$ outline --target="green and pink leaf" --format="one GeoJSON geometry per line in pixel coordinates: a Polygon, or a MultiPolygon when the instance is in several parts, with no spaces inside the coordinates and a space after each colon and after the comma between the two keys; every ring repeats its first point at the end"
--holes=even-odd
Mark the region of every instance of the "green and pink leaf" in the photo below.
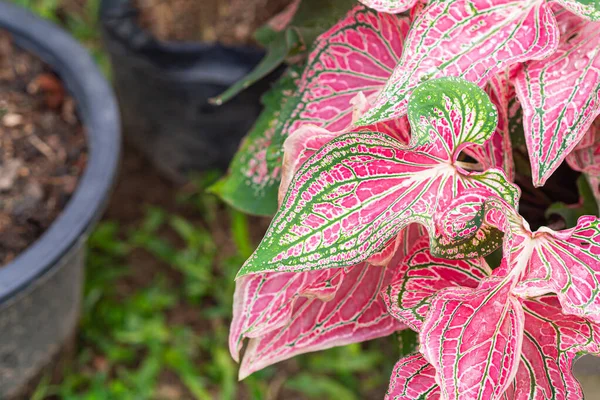
{"type": "Polygon", "coordinates": [[[390,286],[382,294],[388,308],[389,313],[400,321],[416,331],[420,331],[428,311],[431,297],[441,290],[448,287],[459,287],[476,288],[483,279],[491,275],[491,270],[482,258],[470,260],[449,260],[436,257],[431,254],[429,243],[429,238],[425,236],[419,240],[395,268],[396,272],[390,286]]]}
{"type": "Polygon", "coordinates": [[[350,101],[360,93],[367,97],[371,97],[382,89],[399,60],[409,26],[408,18],[388,14],[378,13],[363,6],[356,6],[340,21],[326,32],[317,38],[301,78],[292,74],[265,99],[266,110],[246,139],[232,163],[228,176],[215,187],[215,191],[229,203],[247,213],[272,216],[277,210],[277,192],[280,181],[284,141],[291,133],[308,124],[326,128],[333,132],[340,132],[352,124],[354,106],[350,101]]]}
{"type": "Polygon", "coordinates": [[[259,247],[242,268],[239,275],[268,271],[296,271],[346,266],[360,263],[381,249],[406,226],[418,222],[428,228],[433,228],[433,216],[462,191],[468,188],[484,187],[515,205],[519,195],[518,188],[510,184],[500,170],[490,170],[483,173],[472,173],[455,164],[462,149],[472,145],[482,145],[495,129],[496,112],[484,91],[473,84],[452,77],[426,82],[413,94],[409,108],[409,115],[415,147],[409,148],[389,136],[375,132],[352,132],[337,137],[327,143],[310,157],[300,168],[291,183],[281,209],[275,217],[259,247]]]}
{"type": "Polygon", "coordinates": [[[600,22],[592,22],[586,21],[566,11],[558,11],[556,16],[562,36],[557,51],[543,60],[527,62],[517,76],[515,82],[517,93],[523,109],[523,125],[532,168],[533,185],[542,186],[549,177],[583,138],[595,119],[600,113],[600,37],[597,33],[600,28],[600,22]]]}
{"type": "Polygon", "coordinates": [[[558,301],[555,296],[543,296],[535,299],[526,300],[522,303],[525,317],[525,328],[523,338],[521,362],[513,383],[507,390],[506,395],[508,399],[538,400],[547,399],[559,400],[564,399],[580,399],[584,397],[581,387],[572,372],[573,361],[582,354],[600,355],[600,326],[580,317],[564,314],[558,301]]]}
{"type": "MultiPolygon", "coordinates": [[[[335,295],[327,301],[317,297],[310,291],[301,296],[296,296],[293,301],[287,300],[287,307],[291,306],[279,323],[260,328],[250,334],[242,332],[249,340],[240,369],[240,378],[244,378],[254,372],[267,366],[300,354],[363,341],[385,336],[403,328],[402,324],[388,314],[384,302],[378,294],[390,283],[393,271],[387,268],[362,264],[335,271],[331,277],[337,277],[336,290],[326,291],[335,295]]],[[[292,275],[304,275],[308,273],[292,274],[275,274],[265,275],[274,286],[286,285],[292,275]]],[[[232,351],[234,355],[239,353],[238,336],[236,328],[232,351]]],[[[261,304],[255,303],[252,308],[256,313],[262,313],[261,304]]],[[[320,294],[329,281],[321,281],[318,286],[320,294]]],[[[266,304],[272,296],[261,298],[262,306],[266,304]]],[[[291,294],[288,292],[284,297],[288,300],[291,294]]],[[[260,291],[251,295],[262,296],[260,291]]],[[[256,279],[252,276],[241,279],[256,279]]],[[[268,311],[272,306],[266,305],[268,311]]]]}
{"type": "Polygon", "coordinates": [[[491,278],[483,281],[477,289],[451,287],[440,291],[432,298],[428,314],[420,332],[421,350],[425,358],[437,370],[437,379],[444,399],[499,399],[512,382],[519,366],[524,325],[523,311],[519,301],[510,294],[511,287],[506,280],[491,278]]]}
{"type": "Polygon", "coordinates": [[[553,0],[555,1],[563,6],[570,11],[584,18],[594,21],[600,21],[600,2],[597,0],[553,0]]]}
{"type": "Polygon", "coordinates": [[[491,76],[515,64],[533,59],[543,59],[554,52],[558,43],[559,32],[552,11],[545,1],[501,0],[456,0],[431,2],[416,16],[406,39],[407,44],[397,67],[373,107],[357,124],[365,125],[396,118],[406,113],[408,99],[412,91],[425,80],[447,76],[462,77],[483,87],[491,76]]]}
{"type": "Polygon", "coordinates": [[[448,238],[463,240],[465,236],[472,235],[484,225],[491,225],[505,232],[504,247],[504,267],[508,273],[517,277],[517,282],[511,292],[524,298],[534,297],[550,293],[556,294],[566,314],[575,315],[600,323],[600,241],[600,220],[592,216],[584,216],[579,219],[576,227],[568,230],[556,231],[543,227],[532,233],[525,220],[506,202],[480,189],[464,193],[453,202],[438,220],[438,231],[448,238]]]}
{"type": "Polygon", "coordinates": [[[404,12],[410,10],[419,0],[359,0],[363,4],[380,12],[396,14],[404,12]]]}

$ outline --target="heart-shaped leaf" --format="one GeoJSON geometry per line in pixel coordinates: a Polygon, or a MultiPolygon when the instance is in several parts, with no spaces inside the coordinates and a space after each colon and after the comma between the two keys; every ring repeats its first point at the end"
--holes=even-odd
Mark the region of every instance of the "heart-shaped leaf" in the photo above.
{"type": "Polygon", "coordinates": [[[283,153],[283,144],[288,135],[306,124],[327,128],[333,132],[339,132],[351,125],[354,105],[350,102],[359,92],[369,98],[382,89],[399,60],[409,26],[408,18],[376,12],[363,6],[356,6],[337,24],[317,38],[302,75],[299,80],[293,73],[264,99],[265,110],[233,160],[228,176],[216,186],[215,191],[229,203],[247,213],[272,216],[277,210],[277,191],[279,186],[283,153]]]}
{"type": "Polygon", "coordinates": [[[575,228],[560,231],[556,231],[543,227],[535,232],[531,231],[527,223],[518,214],[511,205],[480,190],[467,192],[456,198],[438,222],[442,227],[437,228],[447,237],[460,237],[463,232],[471,232],[484,225],[492,225],[505,232],[504,247],[504,268],[512,275],[517,277],[517,282],[511,293],[525,298],[534,297],[549,293],[556,293],[565,313],[586,318],[600,323],[600,219],[592,216],[585,216],[580,218],[575,228]]]}
{"type": "Polygon", "coordinates": [[[583,354],[600,354],[600,326],[590,322],[583,318],[563,314],[560,305],[555,296],[543,296],[539,298],[523,301],[523,306],[525,321],[525,329],[523,337],[521,362],[513,383],[508,389],[506,394],[507,398],[520,400],[539,399],[583,399],[583,394],[580,386],[572,372],[573,360],[583,354]]]}
{"type": "Polygon", "coordinates": [[[544,60],[527,62],[517,75],[515,83],[519,99],[523,109],[523,120],[525,135],[531,163],[533,184],[541,187],[583,137],[600,111],[600,37],[597,33],[600,28],[600,22],[588,22],[566,11],[557,12],[557,19],[561,32],[561,38],[557,51],[544,60]]]}
{"type": "Polygon", "coordinates": [[[477,289],[461,288],[447,288],[439,292],[431,301],[430,308],[420,333],[421,349],[425,359],[435,367],[442,395],[446,399],[500,399],[513,380],[520,361],[524,322],[523,310],[520,304],[510,293],[511,286],[508,280],[492,278],[484,281],[477,289]]]}
{"type": "Polygon", "coordinates": [[[557,48],[559,32],[551,10],[545,1],[511,0],[456,0],[430,2],[412,24],[400,62],[373,107],[356,125],[366,125],[385,120],[396,118],[406,113],[407,101],[412,91],[424,80],[446,76],[462,77],[483,86],[491,76],[514,64],[532,59],[543,59],[557,48]]]}
{"type": "MultiPolygon", "coordinates": [[[[341,275],[337,289],[332,299],[326,302],[310,294],[295,298],[284,324],[269,327],[251,335],[242,362],[239,375],[241,379],[264,367],[299,354],[372,339],[388,335],[403,328],[399,322],[388,314],[384,303],[379,294],[389,283],[393,273],[391,269],[365,264],[361,264],[345,269],[337,269],[341,275]]],[[[275,276],[280,274],[267,275],[270,284],[276,285],[289,281],[290,273],[283,278],[275,276]]],[[[270,297],[265,297],[261,301],[268,302],[270,297]]],[[[256,304],[253,308],[258,310],[261,304],[256,304]]],[[[233,350],[237,353],[238,345],[234,345],[233,350]]]]}
{"type": "Polygon", "coordinates": [[[409,117],[416,146],[408,149],[394,139],[376,132],[355,132],[342,135],[330,141],[304,163],[291,183],[281,209],[275,217],[259,247],[243,266],[239,275],[268,271],[296,271],[345,266],[360,263],[379,250],[408,224],[416,222],[433,229],[432,218],[443,204],[448,203],[465,188],[484,187],[515,205],[519,195],[519,189],[508,182],[500,170],[491,170],[481,173],[471,173],[463,169],[457,159],[462,149],[473,144],[482,145],[495,129],[496,113],[485,92],[472,83],[454,78],[445,78],[426,82],[414,92],[409,107],[409,117]]]}

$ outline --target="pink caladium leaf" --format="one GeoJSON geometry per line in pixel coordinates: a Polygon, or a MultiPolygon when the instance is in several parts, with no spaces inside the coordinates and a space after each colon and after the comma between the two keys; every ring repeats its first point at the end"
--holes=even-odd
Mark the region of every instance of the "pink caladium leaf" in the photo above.
{"type": "Polygon", "coordinates": [[[483,86],[491,76],[514,64],[533,59],[543,59],[554,52],[558,43],[559,33],[553,13],[545,1],[505,0],[457,0],[430,2],[413,23],[406,39],[406,45],[400,61],[372,109],[356,125],[367,125],[380,121],[396,118],[406,113],[407,101],[412,91],[424,80],[446,76],[462,77],[483,86]]]}
{"type": "Polygon", "coordinates": [[[243,340],[247,337],[257,337],[280,327],[290,320],[295,302],[301,297],[312,297],[324,301],[332,300],[345,274],[344,269],[329,269],[320,271],[314,271],[300,274],[290,273],[276,273],[256,275],[241,278],[236,283],[236,290],[234,296],[233,318],[230,331],[229,340],[230,352],[235,360],[239,362],[239,354],[243,346],[243,340]]]}
{"type": "Polygon", "coordinates": [[[478,190],[464,193],[455,199],[446,212],[438,220],[442,228],[437,229],[447,237],[462,238],[463,232],[471,232],[486,224],[494,226],[505,232],[504,255],[505,266],[511,275],[518,277],[518,281],[511,292],[525,298],[538,296],[549,293],[556,293],[565,313],[582,317],[600,323],[600,219],[592,216],[585,216],[578,219],[577,226],[571,229],[556,231],[543,227],[532,233],[527,223],[513,208],[504,201],[478,190]]]}
{"type": "Polygon", "coordinates": [[[309,158],[296,173],[281,207],[258,248],[242,267],[239,276],[250,273],[299,271],[359,264],[381,249],[406,226],[414,222],[433,228],[432,218],[442,204],[448,203],[464,189],[474,187],[484,187],[513,204],[517,204],[519,189],[508,182],[500,170],[491,170],[481,173],[468,172],[457,159],[461,151],[469,145],[482,145],[495,129],[496,112],[485,92],[472,83],[454,78],[443,78],[426,82],[417,89],[412,96],[408,114],[412,129],[415,146],[407,147],[386,135],[375,132],[353,132],[342,135],[329,142],[309,158]]]}
{"type": "Polygon", "coordinates": [[[410,10],[420,0],[358,0],[363,4],[380,12],[387,13],[391,13],[395,14],[404,12],[410,10]]]}
{"type": "Polygon", "coordinates": [[[534,299],[526,300],[522,303],[525,320],[525,328],[523,338],[521,362],[514,381],[505,396],[509,399],[535,400],[540,399],[583,399],[583,394],[580,386],[572,373],[572,365],[575,358],[583,354],[600,355],[600,326],[580,317],[563,314],[559,302],[555,296],[544,296],[534,299]]]}
{"type": "MultiPolygon", "coordinates": [[[[240,369],[240,378],[244,378],[255,371],[282,360],[304,353],[372,339],[388,335],[404,327],[388,314],[384,303],[379,294],[390,282],[393,271],[388,268],[367,265],[363,263],[344,269],[337,269],[342,276],[334,295],[329,301],[324,301],[314,296],[296,296],[283,324],[272,325],[267,328],[263,327],[258,332],[244,333],[249,340],[240,369]]],[[[289,281],[290,275],[303,275],[307,273],[286,274],[282,282],[289,281]]],[[[239,352],[239,347],[235,342],[232,349],[235,355],[239,352]]],[[[256,304],[253,309],[260,312],[260,305],[256,304]]],[[[232,330],[232,334],[237,335],[238,330],[232,330]]],[[[260,301],[269,302],[268,297],[260,301]]],[[[270,274],[266,277],[278,275],[285,274],[270,274]]],[[[256,279],[252,276],[242,279],[256,279]]],[[[267,304],[268,309],[273,307],[267,304]]]]}
{"type": "Polygon", "coordinates": [[[523,297],[532,297],[551,292],[556,293],[565,313],[584,317],[596,322],[600,322],[600,220],[592,216],[580,217],[575,228],[556,232],[546,228],[541,228],[526,239],[525,250],[511,262],[514,269],[523,268],[521,279],[517,286],[513,289],[514,293],[523,297]]]}
{"type": "MultiPolygon", "coordinates": [[[[353,268],[331,268],[323,270],[298,273],[278,272],[252,275],[240,278],[236,283],[234,299],[233,318],[229,335],[229,346],[233,358],[238,362],[245,338],[259,338],[279,329],[289,323],[295,314],[298,319],[305,315],[297,313],[317,309],[320,303],[331,301],[335,302],[346,301],[345,297],[336,296],[340,287],[345,288],[352,283],[361,284],[351,280],[356,278],[359,269],[354,269],[354,275],[349,272],[353,268]],[[305,311],[298,311],[297,302],[309,299],[313,302],[305,311]]],[[[381,255],[384,257],[396,260],[404,258],[408,251],[425,233],[420,225],[414,224],[405,228],[395,240],[393,256],[381,255]]],[[[368,274],[363,277],[366,292],[370,291],[374,282],[381,270],[370,269],[368,274]]],[[[365,302],[355,302],[357,314],[360,307],[368,307],[370,304],[365,297],[365,302]]],[[[325,336],[329,342],[335,339],[335,330],[325,336]]],[[[310,326],[303,326],[302,334],[308,335],[310,326]]],[[[340,318],[334,313],[329,318],[338,322],[340,318]]],[[[349,312],[349,307],[341,307],[338,311],[349,312]]],[[[339,330],[341,334],[346,335],[348,330],[339,330]]],[[[316,331],[321,328],[316,325],[311,328],[316,331]]],[[[359,329],[355,331],[360,335],[362,331],[359,329]]],[[[389,283],[388,277],[384,283],[389,283]]]]}
{"type": "Polygon", "coordinates": [[[421,349],[425,359],[435,367],[442,395],[446,399],[499,399],[512,382],[519,366],[523,336],[524,320],[523,310],[518,300],[511,295],[510,279],[487,278],[477,289],[451,287],[438,292],[431,301],[430,308],[420,333],[421,349]]]}
{"type": "MultiPolygon", "coordinates": [[[[324,128],[314,125],[304,125],[289,136],[284,143],[283,148],[284,156],[281,171],[281,181],[278,193],[278,201],[281,205],[293,176],[304,162],[318,150],[330,141],[344,133],[352,131],[358,132],[370,130],[387,134],[405,144],[410,140],[410,127],[407,118],[404,117],[396,120],[375,124],[366,128],[344,130],[340,132],[332,132],[324,128]]],[[[359,101],[368,103],[368,101],[361,92],[354,100],[361,98],[359,101]]]]}
{"type": "Polygon", "coordinates": [[[390,379],[390,384],[386,395],[385,400],[412,400],[416,399],[427,400],[436,400],[441,399],[440,389],[435,379],[436,372],[434,367],[425,360],[421,354],[415,354],[400,360],[395,366],[390,379]]]}
{"type": "Polygon", "coordinates": [[[281,85],[284,92],[272,93],[267,109],[273,109],[272,115],[261,117],[233,161],[229,175],[215,189],[226,201],[245,212],[267,215],[275,214],[277,207],[277,190],[280,182],[284,140],[292,133],[307,124],[326,128],[333,132],[339,132],[347,128],[352,122],[354,105],[350,101],[360,93],[369,98],[381,90],[399,60],[409,26],[409,18],[380,13],[363,6],[356,6],[340,21],[316,40],[302,75],[294,79],[294,90],[289,89],[289,84],[281,85]]]}
{"type": "Polygon", "coordinates": [[[486,91],[489,95],[492,102],[496,107],[498,111],[498,124],[496,130],[490,139],[481,147],[474,147],[466,150],[467,153],[481,162],[484,169],[495,168],[502,169],[509,180],[514,181],[515,167],[512,152],[512,146],[509,127],[510,109],[511,104],[516,96],[516,93],[512,81],[522,66],[518,64],[491,77],[487,86],[486,91]]]}
{"type": "Polygon", "coordinates": [[[483,258],[468,260],[448,260],[436,257],[431,254],[429,243],[429,238],[425,236],[417,242],[395,269],[395,275],[390,285],[382,294],[388,308],[389,313],[415,331],[420,331],[428,311],[431,297],[440,290],[449,287],[459,287],[476,288],[483,279],[491,275],[491,270],[483,258]]]}
{"type": "Polygon", "coordinates": [[[592,22],[586,21],[568,12],[557,12],[557,19],[561,32],[561,40],[557,51],[544,60],[527,62],[516,78],[515,83],[519,99],[523,109],[523,124],[532,170],[532,178],[535,186],[542,186],[584,136],[594,120],[600,113],[600,37],[597,33],[600,28],[600,22],[592,22]]]}
{"type": "Polygon", "coordinates": [[[596,0],[553,0],[555,1],[563,6],[570,11],[584,18],[595,21],[600,21],[600,3],[596,0]]]}

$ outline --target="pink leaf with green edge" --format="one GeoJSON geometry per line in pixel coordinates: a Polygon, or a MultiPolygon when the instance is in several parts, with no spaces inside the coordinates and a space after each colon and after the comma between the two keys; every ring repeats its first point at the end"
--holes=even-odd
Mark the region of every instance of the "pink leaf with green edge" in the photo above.
{"type": "Polygon", "coordinates": [[[523,310],[519,302],[510,295],[510,281],[491,278],[484,281],[477,289],[461,288],[447,288],[439,292],[431,301],[429,311],[420,333],[421,351],[426,359],[435,367],[443,399],[483,399],[488,400],[499,399],[514,379],[520,361],[524,322],[523,310]]]}
{"type": "Polygon", "coordinates": [[[441,399],[440,389],[435,380],[436,371],[434,367],[425,360],[421,354],[416,354],[399,360],[395,366],[390,379],[390,384],[386,395],[385,400],[436,400],[441,399]]]}
{"type": "Polygon", "coordinates": [[[513,268],[517,268],[524,263],[521,280],[512,292],[522,297],[534,297],[551,292],[556,293],[565,313],[587,318],[600,323],[600,221],[596,217],[586,216],[579,219],[576,228],[555,232],[545,227],[530,235],[531,251],[528,260],[523,260],[527,253],[522,254],[512,261],[513,268]]]}
{"type": "MultiPolygon", "coordinates": [[[[396,139],[405,144],[409,142],[410,138],[410,126],[407,118],[403,117],[396,120],[379,123],[363,128],[345,130],[340,132],[332,132],[324,128],[314,125],[305,125],[301,127],[288,136],[283,145],[283,159],[281,177],[281,181],[278,193],[278,203],[281,204],[286,194],[293,176],[304,162],[318,150],[330,141],[344,133],[351,131],[355,132],[362,131],[374,131],[384,133],[396,139]]],[[[352,101],[355,114],[360,114],[368,105],[368,100],[361,92],[352,101]]]]}
{"type": "Polygon", "coordinates": [[[234,296],[233,318],[231,326],[229,340],[230,352],[235,360],[239,362],[239,353],[243,346],[244,337],[256,337],[284,325],[291,317],[294,304],[301,297],[312,297],[324,301],[331,300],[345,274],[344,269],[329,269],[299,274],[291,273],[276,273],[256,275],[241,278],[236,283],[236,290],[234,296]]]}
{"type": "Polygon", "coordinates": [[[415,222],[433,228],[432,218],[442,204],[449,202],[463,190],[474,187],[485,187],[513,204],[518,201],[519,189],[508,182],[500,170],[491,170],[481,173],[471,173],[463,169],[456,159],[462,149],[470,145],[482,145],[495,129],[496,113],[485,92],[472,83],[454,78],[444,78],[426,82],[414,92],[409,107],[409,117],[415,142],[430,142],[410,148],[402,146],[397,140],[376,132],[354,132],[342,135],[327,143],[302,165],[292,181],[282,205],[258,248],[243,266],[238,276],[250,273],[298,271],[352,265],[362,262],[381,249],[408,224],[415,222]]]}
{"type": "Polygon", "coordinates": [[[533,59],[542,59],[553,53],[557,47],[559,33],[553,13],[545,1],[511,0],[456,0],[430,2],[413,23],[406,39],[406,45],[399,64],[373,107],[356,125],[366,125],[385,120],[396,118],[406,113],[407,102],[412,91],[423,81],[444,76],[462,77],[483,86],[491,76],[514,64],[533,59]]]}
{"type": "Polygon", "coordinates": [[[291,92],[288,85],[282,85],[286,91],[283,96],[272,94],[271,108],[275,110],[271,114],[260,119],[234,159],[228,176],[215,189],[227,202],[246,212],[267,215],[275,214],[277,207],[277,191],[280,181],[284,141],[291,133],[308,124],[326,128],[334,132],[342,131],[352,124],[353,105],[350,101],[361,92],[368,98],[382,89],[399,60],[409,26],[408,18],[376,12],[363,6],[356,6],[347,16],[317,39],[295,91],[291,92]]]}
{"type": "Polygon", "coordinates": [[[572,373],[573,359],[584,353],[599,355],[600,351],[600,326],[579,317],[563,314],[560,305],[555,296],[544,296],[536,299],[527,300],[522,303],[524,311],[525,323],[525,329],[523,338],[521,362],[512,386],[507,390],[506,397],[510,399],[525,400],[542,400],[583,399],[583,394],[580,386],[572,373]]]}
{"type": "MultiPolygon", "coordinates": [[[[350,267],[300,273],[274,273],[258,274],[240,278],[236,283],[236,288],[234,299],[233,318],[230,331],[229,344],[232,356],[237,362],[245,338],[259,338],[279,329],[289,323],[294,315],[294,310],[298,310],[297,303],[307,298],[313,301],[307,311],[314,310],[320,302],[337,302],[346,300],[336,296],[339,288],[348,286],[356,276],[349,273],[350,267]]],[[[395,241],[394,255],[381,255],[396,260],[404,257],[407,252],[425,233],[421,226],[414,224],[405,228],[395,241]]],[[[372,269],[365,278],[366,282],[377,277],[380,270],[372,269]]],[[[361,306],[360,302],[356,304],[357,308],[361,306]]],[[[334,319],[338,317],[334,315],[329,318],[334,319]]],[[[349,311],[346,306],[343,311],[349,311]]],[[[367,291],[371,287],[367,284],[367,291]]],[[[301,318],[301,314],[296,317],[301,318]]]]}
{"type": "Polygon", "coordinates": [[[518,278],[518,282],[512,290],[513,293],[524,298],[534,297],[549,293],[556,293],[565,313],[586,318],[600,323],[600,220],[592,215],[579,218],[576,228],[556,231],[543,227],[532,233],[526,221],[521,218],[511,205],[496,197],[491,196],[482,190],[464,193],[453,202],[438,220],[438,229],[445,237],[461,240],[463,235],[471,235],[483,225],[492,225],[505,232],[504,255],[505,266],[510,274],[518,278]]]}
{"type": "Polygon", "coordinates": [[[561,40],[557,51],[544,60],[528,62],[517,76],[515,82],[518,97],[523,109],[523,121],[526,141],[531,161],[533,184],[541,187],[583,137],[600,111],[600,37],[597,33],[600,28],[600,22],[588,22],[568,12],[557,12],[557,19],[561,32],[561,40]]]}
{"type": "Polygon", "coordinates": [[[553,0],[566,8],[570,11],[577,14],[581,17],[594,21],[600,20],[600,2],[597,0],[553,0]]]}
{"type": "Polygon", "coordinates": [[[242,361],[240,372],[241,379],[267,366],[302,353],[310,352],[386,336],[398,330],[403,329],[402,325],[388,314],[385,305],[379,295],[380,291],[389,284],[393,272],[391,269],[362,264],[347,268],[334,296],[331,300],[325,301],[312,297],[298,297],[294,303],[288,319],[283,325],[268,330],[262,329],[259,336],[251,336],[242,361]]]}
{"type": "Polygon", "coordinates": [[[476,288],[483,279],[491,275],[491,271],[484,259],[462,260],[447,260],[433,256],[430,251],[429,238],[425,236],[417,242],[395,269],[396,273],[390,285],[382,294],[388,308],[389,313],[400,321],[416,331],[420,331],[428,311],[431,297],[442,289],[449,287],[459,287],[476,288]]]}
{"type": "Polygon", "coordinates": [[[391,13],[395,14],[404,12],[409,10],[420,0],[358,0],[362,3],[367,6],[380,12],[387,13],[391,13]]]}

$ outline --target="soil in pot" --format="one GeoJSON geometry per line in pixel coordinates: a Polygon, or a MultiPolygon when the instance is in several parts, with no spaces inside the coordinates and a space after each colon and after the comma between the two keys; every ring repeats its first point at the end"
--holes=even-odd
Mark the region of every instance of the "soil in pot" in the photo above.
{"type": "Polygon", "coordinates": [[[151,32],[158,39],[165,41],[190,41],[211,42],[216,41],[226,44],[244,44],[251,43],[254,31],[261,26],[291,3],[291,0],[133,0],[140,13],[140,25],[151,32]]]}
{"type": "Polygon", "coordinates": [[[0,266],[7,264],[43,234],[64,208],[76,188],[78,180],[86,165],[87,151],[84,131],[76,115],[73,100],[66,92],[61,82],[45,63],[33,55],[16,47],[8,33],[0,29],[0,266]]]}

